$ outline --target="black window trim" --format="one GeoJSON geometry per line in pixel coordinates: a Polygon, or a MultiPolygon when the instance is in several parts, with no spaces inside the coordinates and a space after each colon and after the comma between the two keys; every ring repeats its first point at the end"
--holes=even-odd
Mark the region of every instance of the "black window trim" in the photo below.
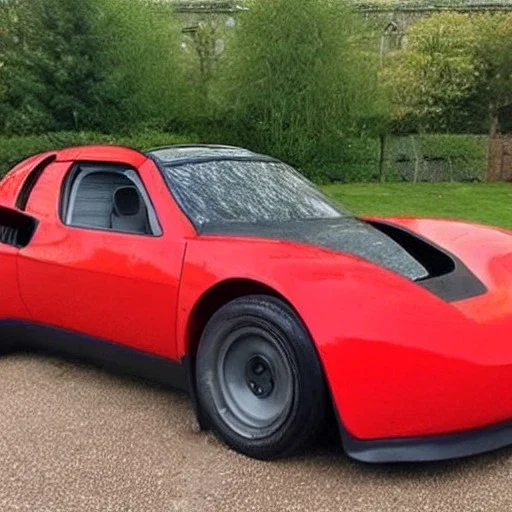
{"type": "Polygon", "coordinates": [[[90,161],[80,161],[73,164],[67,174],[63,181],[60,193],[59,210],[59,217],[61,222],[66,226],[70,228],[121,234],[154,238],[163,236],[164,233],[155,208],[150,196],[137,170],[130,165],[121,163],[90,161]],[[115,229],[102,228],[91,226],[72,224],[69,220],[69,216],[76,194],[77,186],[84,177],[98,172],[112,172],[122,174],[132,181],[139,192],[146,206],[151,233],[147,234],[137,233],[115,229]]]}
{"type": "Polygon", "coordinates": [[[28,175],[25,179],[16,199],[15,206],[21,211],[25,211],[27,207],[31,195],[37,183],[48,166],[56,160],[56,154],[51,154],[38,163],[28,174],[28,175]]]}

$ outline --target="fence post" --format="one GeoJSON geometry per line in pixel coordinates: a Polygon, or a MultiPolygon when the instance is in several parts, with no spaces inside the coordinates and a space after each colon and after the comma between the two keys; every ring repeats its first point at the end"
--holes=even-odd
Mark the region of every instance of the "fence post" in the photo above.
{"type": "Polygon", "coordinates": [[[411,135],[412,144],[414,156],[414,172],[413,183],[417,183],[419,170],[419,159],[418,154],[415,137],[414,135],[411,135]]]}
{"type": "Polygon", "coordinates": [[[381,183],[385,181],[385,162],[386,140],[386,134],[384,133],[379,136],[380,144],[379,167],[379,180],[381,183]]]}

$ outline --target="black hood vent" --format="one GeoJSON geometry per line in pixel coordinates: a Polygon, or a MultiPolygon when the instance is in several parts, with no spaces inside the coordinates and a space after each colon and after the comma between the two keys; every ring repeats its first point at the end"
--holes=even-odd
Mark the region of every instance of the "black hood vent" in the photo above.
{"type": "Polygon", "coordinates": [[[209,234],[222,234],[240,236],[253,236],[263,238],[290,241],[312,245],[350,254],[366,259],[412,280],[420,280],[429,276],[429,271],[398,243],[385,233],[368,223],[353,217],[344,217],[336,219],[330,219],[295,221],[279,223],[225,223],[221,225],[206,224],[201,232],[209,234]]]}
{"type": "Polygon", "coordinates": [[[418,280],[418,284],[444,300],[450,302],[458,301],[485,294],[488,290],[485,286],[467,267],[459,258],[420,236],[404,228],[385,222],[368,222],[374,227],[394,240],[428,271],[428,277],[418,280]]]}
{"type": "Polygon", "coordinates": [[[357,256],[404,276],[446,301],[455,301],[465,299],[486,293],[486,288],[470,270],[458,258],[427,240],[401,227],[385,222],[364,221],[353,217],[344,217],[337,219],[308,220],[277,223],[240,223],[204,224],[201,233],[207,234],[243,236],[290,241],[312,245],[357,256]]]}

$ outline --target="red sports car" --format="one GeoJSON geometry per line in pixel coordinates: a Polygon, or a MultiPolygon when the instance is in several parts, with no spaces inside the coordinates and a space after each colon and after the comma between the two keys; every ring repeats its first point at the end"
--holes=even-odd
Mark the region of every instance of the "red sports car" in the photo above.
{"type": "Polygon", "coordinates": [[[71,148],[34,156],[17,165],[0,183],[0,345],[3,350],[42,348],[108,364],[142,376],[186,389],[191,394],[201,426],[215,431],[228,445],[245,454],[264,459],[286,455],[307,445],[321,430],[332,409],[348,456],[367,462],[430,460],[465,456],[512,444],[512,233],[500,229],[445,220],[415,219],[359,219],[335,204],[289,166],[275,159],[231,146],[166,146],[144,153],[127,148],[104,146],[71,148]]]}

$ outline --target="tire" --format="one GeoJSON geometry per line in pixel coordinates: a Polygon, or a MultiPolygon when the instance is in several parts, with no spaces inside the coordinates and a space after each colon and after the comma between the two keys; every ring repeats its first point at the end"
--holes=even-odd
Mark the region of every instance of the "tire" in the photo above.
{"type": "Polygon", "coordinates": [[[16,345],[13,341],[9,339],[5,340],[6,339],[1,339],[2,335],[0,333],[0,357],[12,354],[12,353],[16,352],[16,345]]]}
{"type": "Polygon", "coordinates": [[[209,321],[203,333],[199,344],[196,363],[196,381],[199,407],[209,427],[231,448],[250,457],[266,460],[287,456],[302,449],[315,438],[323,425],[326,409],[327,395],[322,369],[313,342],[301,321],[290,307],[276,298],[263,295],[252,295],[233,300],[218,310],[209,321]]]}

